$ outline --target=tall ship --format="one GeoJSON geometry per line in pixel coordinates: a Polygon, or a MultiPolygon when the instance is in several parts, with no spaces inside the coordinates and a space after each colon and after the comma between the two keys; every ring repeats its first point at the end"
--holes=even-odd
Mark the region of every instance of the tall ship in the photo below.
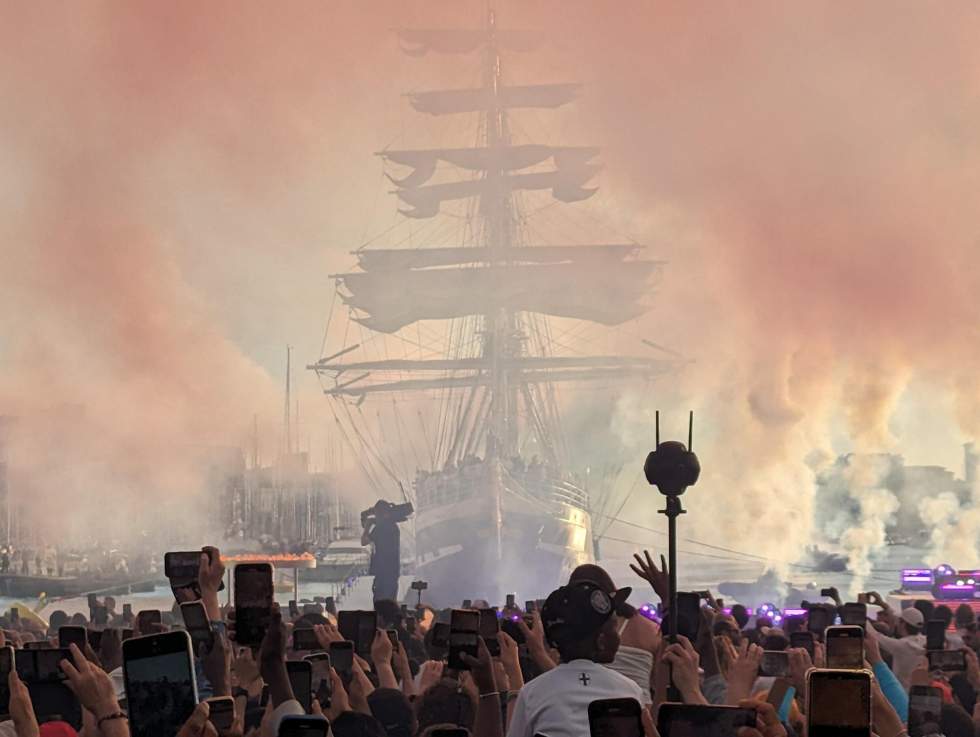
{"type": "Polygon", "coordinates": [[[387,148],[379,152],[405,224],[450,218],[455,240],[444,246],[424,241],[425,228],[388,247],[363,246],[352,252],[357,262],[348,273],[336,274],[335,307],[347,312],[343,340],[311,366],[331,404],[337,428],[379,495],[414,504],[414,547],[415,577],[427,582],[426,600],[455,606],[464,598],[500,601],[518,579],[527,599],[549,593],[574,567],[595,560],[593,518],[596,508],[583,473],[574,474],[560,420],[567,403],[559,388],[571,383],[605,387],[614,382],[647,382],[675,369],[679,360],[651,343],[638,343],[640,356],[582,354],[561,339],[582,322],[611,329],[637,319],[649,308],[644,302],[662,268],[638,243],[541,241],[528,200],[545,196],[552,221],[551,205],[572,207],[596,194],[598,147],[535,142],[520,135],[520,115],[541,115],[574,102],[582,87],[572,83],[522,84],[511,78],[503,58],[535,51],[543,39],[537,32],[499,27],[492,9],[482,27],[469,29],[404,29],[396,31],[402,51],[412,58],[433,54],[471,65],[483,81],[478,87],[409,92],[408,103],[420,115],[472,121],[467,147],[415,149],[387,148]]]}

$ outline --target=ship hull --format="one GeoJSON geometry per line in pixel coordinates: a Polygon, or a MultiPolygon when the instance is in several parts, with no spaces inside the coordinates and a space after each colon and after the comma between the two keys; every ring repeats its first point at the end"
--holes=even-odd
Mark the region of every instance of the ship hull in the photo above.
{"type": "Polygon", "coordinates": [[[440,494],[425,486],[419,489],[420,507],[416,516],[417,577],[429,584],[424,599],[438,606],[458,606],[465,599],[484,599],[493,605],[503,604],[506,593],[516,593],[519,600],[543,598],[565,581],[576,566],[593,561],[591,518],[586,508],[584,495],[565,482],[525,485],[488,464],[480,469],[462,469],[448,479],[445,473],[437,480],[440,486],[460,489],[460,494],[440,494]]]}

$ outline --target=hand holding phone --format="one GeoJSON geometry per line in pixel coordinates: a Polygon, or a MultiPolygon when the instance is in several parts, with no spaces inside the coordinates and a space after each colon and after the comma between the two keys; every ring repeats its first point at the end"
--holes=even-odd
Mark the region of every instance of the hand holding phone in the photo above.
{"type": "Polygon", "coordinates": [[[855,625],[843,625],[839,626],[828,627],[826,631],[826,655],[828,668],[835,669],[850,669],[859,670],[865,667],[864,642],[864,629],[855,625]]]}
{"type": "Polygon", "coordinates": [[[628,698],[614,698],[591,701],[588,706],[588,711],[590,730],[590,737],[644,737],[644,731],[642,721],[642,707],[636,699],[628,698]]]}
{"type": "Polygon", "coordinates": [[[469,670],[469,665],[460,657],[464,652],[474,658],[478,658],[478,644],[480,620],[480,615],[478,611],[458,609],[451,612],[450,624],[448,664],[449,667],[460,671],[469,670]]]}

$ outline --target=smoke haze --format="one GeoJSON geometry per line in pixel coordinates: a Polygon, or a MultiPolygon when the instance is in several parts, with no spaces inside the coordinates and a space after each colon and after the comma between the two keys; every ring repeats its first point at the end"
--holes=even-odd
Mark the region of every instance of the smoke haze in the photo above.
{"type": "MultiPolygon", "coordinates": [[[[681,436],[686,409],[695,408],[703,478],[690,497],[689,530],[786,564],[815,536],[816,476],[840,452],[902,451],[912,461],[959,467],[959,443],[980,435],[980,262],[975,200],[980,186],[980,9],[973,3],[865,2],[854,8],[832,3],[597,3],[534,0],[498,4],[504,25],[546,29],[552,42],[536,55],[506,61],[510,80],[586,82],[583,98],[565,111],[514,115],[536,141],[603,146],[600,195],[578,206],[607,222],[606,237],[627,232],[669,262],[652,311],[614,347],[635,352],[637,333],[695,360],[679,377],[617,394],[612,412],[582,392],[565,392],[580,445],[640,462],[651,443],[651,409],[665,410],[665,435],[681,436]],[[709,498],[725,515],[698,514],[696,500],[709,498]]],[[[459,86],[479,80],[478,64],[402,57],[389,30],[393,26],[444,27],[482,22],[483,3],[348,1],[263,5],[224,3],[9,5],[2,10],[0,82],[0,414],[20,417],[19,475],[11,492],[51,506],[75,498],[116,503],[136,515],[147,491],[160,498],[195,487],[196,447],[241,445],[258,413],[268,454],[278,442],[284,345],[293,344],[300,364],[318,358],[333,287],[326,275],[350,268],[349,251],[399,220],[373,153],[387,145],[441,145],[464,131],[461,122],[423,120],[398,96],[407,90],[459,86]]],[[[856,572],[869,571],[893,502],[875,479],[862,477],[851,489],[860,515],[842,543],[856,572]]],[[[303,443],[323,447],[333,428],[314,381],[299,380],[303,443]]],[[[928,517],[957,535],[978,539],[980,519],[942,498],[928,517]]],[[[631,500],[631,517],[660,525],[646,492],[631,500]]],[[[956,565],[980,565],[973,543],[958,548],[956,565]]]]}

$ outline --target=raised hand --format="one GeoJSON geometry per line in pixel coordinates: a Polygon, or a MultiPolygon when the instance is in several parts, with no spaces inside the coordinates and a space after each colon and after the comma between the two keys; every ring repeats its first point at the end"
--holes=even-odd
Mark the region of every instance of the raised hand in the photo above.
{"type": "Polygon", "coordinates": [[[385,664],[390,664],[393,652],[392,644],[384,630],[378,628],[372,641],[371,648],[371,658],[376,668],[380,665],[385,664]]]}
{"type": "Polygon", "coordinates": [[[754,644],[750,645],[747,640],[743,640],[738,649],[738,658],[730,665],[728,675],[728,687],[726,703],[730,705],[735,705],[750,696],[752,687],[758,675],[763,653],[763,649],[759,646],[754,644]]]}
{"type": "Polygon", "coordinates": [[[493,693],[497,691],[494,669],[494,662],[489,653],[484,640],[481,636],[478,640],[478,658],[466,653],[461,653],[460,658],[469,668],[474,681],[480,694],[493,693]]]}
{"type": "Polygon", "coordinates": [[[699,657],[695,649],[686,637],[679,635],[678,642],[668,645],[663,649],[662,658],[671,668],[671,680],[674,686],[680,691],[685,703],[707,703],[700,690],[699,663],[699,657]]]}
{"type": "Polygon", "coordinates": [[[313,627],[314,633],[319,644],[324,650],[328,650],[331,643],[344,641],[345,638],[341,635],[338,628],[333,624],[329,622],[325,624],[318,624],[313,627]]]}
{"type": "Polygon", "coordinates": [[[210,546],[203,548],[198,576],[198,583],[200,590],[202,603],[205,607],[211,621],[221,621],[221,609],[218,597],[218,591],[225,573],[225,567],[221,559],[219,549],[210,546]]]}
{"type": "Polygon", "coordinates": [[[39,727],[35,716],[32,702],[27,687],[19,678],[15,669],[11,669],[8,678],[8,685],[10,692],[10,702],[9,711],[14,724],[17,737],[39,737],[39,727]]]}
{"type": "Polygon", "coordinates": [[[650,584],[666,609],[669,605],[669,579],[668,570],[665,558],[661,554],[661,568],[657,567],[648,551],[644,549],[642,558],[639,554],[633,554],[637,564],[630,564],[630,568],[638,575],[650,584]]]}
{"type": "Polygon", "coordinates": [[[779,719],[775,708],[767,702],[758,702],[750,700],[743,700],[737,705],[741,708],[752,709],[756,710],[757,716],[757,722],[756,727],[743,727],[738,730],[737,737],[787,737],[787,732],[779,719]]]}
{"type": "Polygon", "coordinates": [[[507,633],[500,631],[497,636],[500,647],[500,652],[499,661],[503,666],[508,678],[509,685],[509,689],[513,691],[518,691],[524,686],[524,681],[519,658],[519,649],[517,644],[507,633]]]}
{"type": "Polygon", "coordinates": [[[74,664],[65,659],[60,662],[60,668],[68,678],[67,685],[78,699],[81,705],[99,719],[119,712],[120,708],[112,681],[105,671],[89,662],[75,644],[70,644],[70,650],[74,664]]]}
{"type": "Polygon", "coordinates": [[[212,686],[214,696],[231,696],[231,672],[232,654],[230,642],[224,632],[214,632],[210,646],[202,644],[201,651],[201,664],[205,675],[212,686]]]}
{"type": "Polygon", "coordinates": [[[205,701],[199,703],[192,714],[181,728],[176,737],[218,737],[217,731],[213,724],[209,721],[210,709],[209,704],[205,701]]]}

